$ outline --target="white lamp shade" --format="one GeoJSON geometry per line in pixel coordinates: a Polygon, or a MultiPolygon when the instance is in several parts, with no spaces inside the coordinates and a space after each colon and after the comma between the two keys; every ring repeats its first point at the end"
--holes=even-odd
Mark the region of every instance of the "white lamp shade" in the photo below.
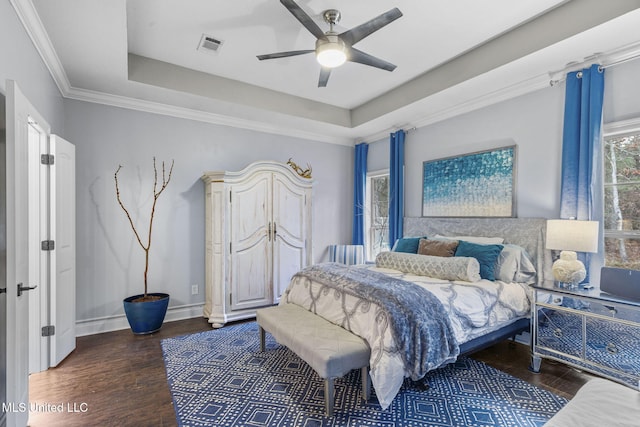
{"type": "Polygon", "coordinates": [[[546,241],[546,248],[552,250],[562,250],[580,252],[589,252],[594,253],[598,251],[598,236],[599,225],[598,221],[570,220],[556,219],[558,220],[547,220],[546,241]]]}

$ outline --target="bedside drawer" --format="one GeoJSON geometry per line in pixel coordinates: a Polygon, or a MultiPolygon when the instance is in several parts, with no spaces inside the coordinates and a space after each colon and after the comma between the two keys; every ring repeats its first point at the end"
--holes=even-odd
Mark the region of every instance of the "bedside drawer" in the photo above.
{"type": "Polygon", "coordinates": [[[640,389],[640,302],[621,300],[601,292],[599,288],[587,289],[569,289],[561,287],[555,282],[549,281],[532,285],[535,300],[532,309],[532,324],[533,344],[530,369],[534,372],[540,372],[541,363],[543,358],[559,361],[567,364],[625,384],[635,389],[640,389]]]}
{"type": "Polygon", "coordinates": [[[588,307],[584,310],[591,314],[595,314],[611,318],[622,319],[640,324],[640,311],[623,307],[597,302],[590,302],[588,307]]]}
{"type": "Polygon", "coordinates": [[[636,326],[624,324],[618,322],[595,318],[586,318],[586,347],[585,358],[589,361],[613,369],[626,372],[636,377],[640,376],[640,329],[636,326]]]}
{"type": "Polygon", "coordinates": [[[537,334],[537,346],[544,347],[569,355],[576,357],[582,357],[582,316],[559,310],[546,308],[539,311],[538,317],[537,334]]]}

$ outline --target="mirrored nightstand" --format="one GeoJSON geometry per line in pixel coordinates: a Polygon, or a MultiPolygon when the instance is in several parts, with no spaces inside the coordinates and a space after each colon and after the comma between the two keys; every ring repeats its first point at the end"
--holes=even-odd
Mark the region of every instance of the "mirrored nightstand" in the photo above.
{"type": "Polygon", "coordinates": [[[532,357],[531,370],[538,373],[543,358],[559,361],[614,380],[636,389],[640,389],[640,302],[626,300],[601,292],[599,288],[584,289],[583,285],[576,289],[561,287],[553,282],[546,282],[541,285],[532,285],[534,301],[532,308],[532,357]]]}

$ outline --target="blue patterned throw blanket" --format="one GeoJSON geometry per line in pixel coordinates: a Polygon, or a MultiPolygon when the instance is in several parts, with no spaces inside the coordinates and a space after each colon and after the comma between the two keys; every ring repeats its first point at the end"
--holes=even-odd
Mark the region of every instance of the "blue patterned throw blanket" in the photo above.
{"type": "MultiPolygon", "coordinates": [[[[340,326],[352,331],[353,316],[358,312],[368,311],[373,303],[379,312],[374,316],[378,327],[388,324],[396,345],[396,349],[384,349],[399,354],[404,364],[406,374],[414,380],[422,378],[428,371],[454,361],[459,354],[459,348],[448,316],[442,304],[432,293],[416,284],[363,268],[355,268],[333,263],[324,263],[305,268],[294,276],[292,283],[307,282],[310,300],[308,309],[322,316],[318,306],[321,295],[329,295],[341,304],[344,315],[340,326]],[[346,303],[346,296],[350,296],[351,303],[346,303]],[[311,287],[312,282],[316,284],[315,288],[311,287]]],[[[376,348],[375,343],[369,342],[373,354],[376,348]]]]}

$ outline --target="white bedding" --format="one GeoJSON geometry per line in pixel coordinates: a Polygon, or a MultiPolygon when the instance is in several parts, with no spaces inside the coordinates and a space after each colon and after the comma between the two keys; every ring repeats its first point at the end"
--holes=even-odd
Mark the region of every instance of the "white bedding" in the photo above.
{"type": "MultiPolygon", "coordinates": [[[[365,339],[371,348],[370,371],[372,383],[381,406],[384,410],[389,406],[399,390],[405,377],[409,376],[400,355],[395,350],[395,339],[386,323],[380,321],[379,308],[366,304],[354,297],[342,294],[338,299],[319,284],[294,277],[287,290],[283,295],[280,304],[293,303],[310,310],[332,322],[342,326],[365,339]]],[[[380,268],[371,265],[355,268],[368,268],[404,280],[412,282],[429,290],[442,302],[446,311],[450,313],[451,322],[458,345],[497,329],[515,320],[529,316],[530,303],[528,287],[523,284],[483,280],[475,282],[450,281],[408,274],[395,270],[380,268]]]]}

